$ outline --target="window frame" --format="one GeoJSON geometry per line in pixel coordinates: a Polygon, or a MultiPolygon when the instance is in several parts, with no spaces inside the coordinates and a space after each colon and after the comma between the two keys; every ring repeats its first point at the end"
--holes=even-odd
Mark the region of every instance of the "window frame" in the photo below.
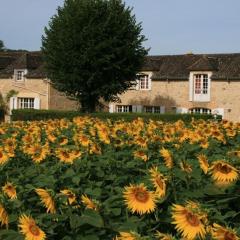
{"type": "Polygon", "coordinates": [[[123,113],[132,112],[132,105],[116,105],[116,112],[119,113],[123,113]]]}
{"type": "Polygon", "coordinates": [[[142,72],[144,73],[139,73],[136,75],[137,81],[137,85],[136,89],[139,90],[147,91],[151,90],[151,75],[150,73],[146,73],[142,72]]]}
{"type": "Polygon", "coordinates": [[[25,81],[25,76],[27,73],[27,69],[14,69],[14,80],[17,82],[21,82],[25,81]],[[21,76],[19,79],[19,74],[21,71],[21,76]]]}
{"type": "Polygon", "coordinates": [[[210,71],[191,71],[189,75],[189,101],[198,102],[210,102],[211,100],[211,80],[212,72],[210,71]],[[196,77],[198,77],[197,79],[199,79],[197,84],[196,83],[196,77]],[[197,85],[197,89],[196,86],[196,84],[197,85]]]}
{"type": "Polygon", "coordinates": [[[34,106],[34,104],[35,98],[27,97],[18,97],[17,99],[17,103],[18,109],[34,109],[35,104],[34,106]]]}

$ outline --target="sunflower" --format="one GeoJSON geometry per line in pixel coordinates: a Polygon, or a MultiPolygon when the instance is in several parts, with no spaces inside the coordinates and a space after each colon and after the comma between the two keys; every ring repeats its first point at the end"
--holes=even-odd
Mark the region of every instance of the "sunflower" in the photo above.
{"type": "Polygon", "coordinates": [[[120,236],[116,237],[115,240],[136,240],[140,239],[140,235],[134,232],[119,232],[120,236]]]}
{"type": "Polygon", "coordinates": [[[181,235],[185,238],[189,240],[192,240],[196,238],[196,237],[203,238],[203,240],[206,233],[204,222],[206,222],[206,214],[202,212],[198,203],[188,201],[186,206],[179,205],[175,204],[173,206],[172,212],[172,216],[174,221],[172,223],[176,225],[176,230],[181,233],[181,235]]]}
{"type": "Polygon", "coordinates": [[[213,225],[212,232],[212,237],[217,240],[239,240],[240,238],[237,236],[236,231],[230,228],[226,228],[217,224],[214,223],[213,225]]]}
{"type": "Polygon", "coordinates": [[[199,164],[204,173],[207,174],[209,167],[208,161],[206,156],[203,154],[201,154],[197,156],[197,158],[199,162],[199,164]]]}
{"type": "Polygon", "coordinates": [[[134,151],[133,154],[135,158],[139,158],[146,162],[148,159],[148,157],[145,151],[143,150],[136,150],[138,151],[134,151]]]}
{"type": "Polygon", "coordinates": [[[67,148],[59,148],[55,150],[56,155],[59,159],[62,162],[72,164],[75,159],[78,158],[72,151],[71,153],[71,150],[67,148]]]}
{"type": "Polygon", "coordinates": [[[151,181],[156,189],[156,193],[155,191],[157,197],[161,198],[165,196],[166,192],[166,178],[159,172],[157,167],[154,167],[149,170],[151,175],[151,181]]]}
{"type": "Polygon", "coordinates": [[[39,189],[35,189],[36,193],[38,194],[41,199],[42,204],[47,208],[47,214],[48,212],[52,213],[56,213],[55,204],[53,199],[48,192],[44,189],[38,188],[39,189]]]}
{"type": "Polygon", "coordinates": [[[160,233],[158,230],[155,235],[155,237],[159,240],[175,240],[175,238],[170,234],[160,233]]]}
{"type": "Polygon", "coordinates": [[[92,154],[97,154],[97,155],[101,154],[101,149],[99,145],[95,143],[91,144],[91,145],[89,149],[89,153],[92,154]]]}
{"type": "Polygon", "coordinates": [[[190,174],[192,171],[192,166],[185,161],[181,161],[180,164],[180,166],[181,170],[185,172],[190,174]]]}
{"type": "Polygon", "coordinates": [[[216,185],[221,186],[227,186],[234,182],[238,179],[238,171],[236,168],[222,160],[220,160],[212,163],[212,166],[210,167],[210,171],[212,175],[213,180],[215,181],[216,185]]]}
{"type": "Polygon", "coordinates": [[[26,240],[44,240],[46,239],[46,235],[36,224],[35,220],[29,216],[27,216],[23,214],[24,215],[21,215],[19,219],[19,223],[18,227],[22,230],[19,231],[24,235],[26,240]]]}
{"type": "Polygon", "coordinates": [[[2,187],[2,191],[11,199],[16,199],[17,197],[16,189],[13,185],[12,183],[8,182],[2,187]]]}
{"type": "Polygon", "coordinates": [[[136,212],[141,215],[145,213],[148,213],[153,212],[156,206],[155,201],[156,201],[156,197],[154,193],[147,190],[147,189],[142,182],[141,184],[137,185],[134,185],[130,184],[130,186],[126,187],[125,186],[125,191],[123,192],[124,198],[124,200],[126,204],[128,209],[130,209],[131,212],[136,212]]]}
{"type": "Polygon", "coordinates": [[[47,142],[46,144],[42,146],[41,144],[37,143],[36,143],[32,145],[28,148],[28,155],[29,153],[32,159],[35,163],[39,163],[43,161],[46,157],[49,152],[49,146],[47,142]]]}
{"type": "Polygon", "coordinates": [[[1,203],[0,206],[0,218],[1,226],[6,225],[7,228],[8,226],[8,215],[3,205],[1,203]]]}
{"type": "Polygon", "coordinates": [[[98,207],[96,203],[85,195],[82,195],[81,198],[82,203],[84,204],[86,208],[96,210],[98,209],[98,207]]]}
{"type": "Polygon", "coordinates": [[[71,205],[76,202],[76,196],[72,191],[68,189],[64,189],[64,190],[59,191],[64,194],[64,195],[68,197],[68,201],[69,205],[71,205]]]}
{"type": "Polygon", "coordinates": [[[2,147],[0,147],[0,165],[2,165],[6,163],[9,159],[9,155],[4,151],[2,147]]]}
{"type": "Polygon", "coordinates": [[[165,166],[166,164],[167,168],[171,169],[173,166],[173,162],[172,157],[170,151],[164,148],[163,147],[160,151],[160,153],[164,160],[165,162],[165,166]]]}

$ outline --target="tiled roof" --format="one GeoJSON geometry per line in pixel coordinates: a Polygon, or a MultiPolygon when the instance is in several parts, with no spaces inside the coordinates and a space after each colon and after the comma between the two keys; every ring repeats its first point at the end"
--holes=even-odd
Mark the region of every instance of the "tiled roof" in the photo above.
{"type": "MultiPolygon", "coordinates": [[[[147,56],[143,67],[140,71],[153,71],[154,73],[152,77],[153,80],[167,80],[165,79],[188,80],[190,71],[213,71],[212,80],[223,80],[227,79],[232,80],[240,80],[240,53],[236,53],[234,54],[196,54],[174,55],[147,56]]],[[[45,78],[46,74],[43,67],[43,61],[41,52],[24,52],[0,52],[0,78],[7,77],[12,77],[14,69],[28,69],[27,77],[32,78],[45,78]]]]}
{"type": "Polygon", "coordinates": [[[46,75],[43,70],[43,63],[42,56],[41,52],[31,52],[23,51],[21,52],[0,52],[0,78],[9,77],[13,76],[14,69],[28,69],[28,73],[27,77],[36,78],[42,78],[46,75]]]}

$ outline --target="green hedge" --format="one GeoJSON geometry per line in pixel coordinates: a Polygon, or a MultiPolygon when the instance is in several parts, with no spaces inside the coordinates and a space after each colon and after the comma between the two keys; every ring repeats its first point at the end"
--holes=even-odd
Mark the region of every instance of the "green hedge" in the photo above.
{"type": "Polygon", "coordinates": [[[4,121],[4,119],[5,111],[2,109],[0,109],[0,121],[4,121]]]}
{"type": "MultiPolygon", "coordinates": [[[[64,118],[71,119],[77,116],[84,116],[88,115],[92,117],[97,117],[101,119],[110,119],[114,121],[116,120],[123,119],[126,121],[131,121],[136,118],[140,117],[146,120],[150,119],[155,120],[168,121],[166,122],[176,121],[180,119],[186,122],[190,122],[194,116],[195,119],[203,119],[205,120],[210,119],[214,119],[213,115],[201,114],[181,114],[167,113],[163,114],[141,113],[111,113],[103,112],[87,114],[75,111],[70,111],[48,110],[31,110],[26,109],[22,110],[12,110],[12,121],[31,121],[40,120],[55,119],[59,119],[64,118]]],[[[222,119],[219,115],[217,119],[222,119]]]]}

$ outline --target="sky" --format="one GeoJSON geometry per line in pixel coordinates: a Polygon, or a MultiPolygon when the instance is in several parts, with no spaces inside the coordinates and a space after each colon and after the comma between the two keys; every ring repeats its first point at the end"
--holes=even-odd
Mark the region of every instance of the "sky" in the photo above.
{"type": "MultiPolygon", "coordinates": [[[[126,5],[133,8],[132,13],[136,15],[137,22],[141,22],[143,30],[142,34],[146,36],[147,40],[144,44],[145,48],[150,48],[149,55],[155,55],[195,53],[229,53],[240,52],[240,0],[125,0],[126,5]]],[[[3,40],[6,47],[12,49],[24,49],[32,51],[41,49],[41,37],[44,33],[44,27],[48,25],[50,19],[56,12],[57,7],[63,5],[64,0],[0,0],[0,40],[3,40]]]]}

